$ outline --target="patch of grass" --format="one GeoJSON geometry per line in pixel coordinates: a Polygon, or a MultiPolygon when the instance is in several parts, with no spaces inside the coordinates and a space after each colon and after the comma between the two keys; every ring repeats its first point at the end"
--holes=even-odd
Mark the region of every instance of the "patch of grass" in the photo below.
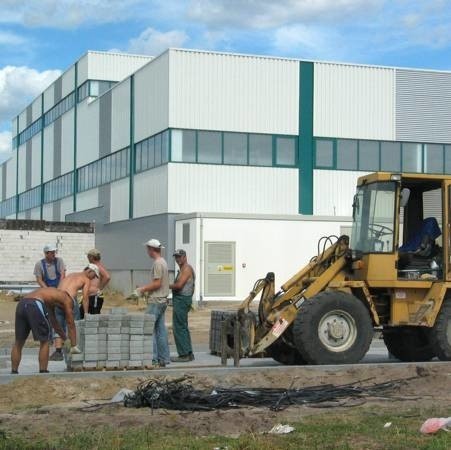
{"type": "Polygon", "coordinates": [[[219,436],[198,436],[179,431],[175,428],[170,432],[162,432],[150,426],[133,429],[104,428],[99,430],[88,430],[52,439],[31,441],[19,436],[12,436],[0,431],[0,449],[49,450],[65,449],[70,450],[141,450],[178,449],[200,450],[205,449],[242,450],[281,449],[285,450],[304,449],[400,449],[444,450],[451,448],[451,433],[440,431],[434,435],[422,435],[419,431],[421,424],[427,417],[448,415],[446,411],[424,411],[418,408],[400,412],[382,411],[375,406],[374,410],[362,409],[334,411],[329,411],[322,414],[303,417],[301,421],[293,424],[295,431],[286,435],[251,434],[247,433],[235,438],[219,436]],[[393,423],[389,428],[383,428],[386,422],[393,423]]]}

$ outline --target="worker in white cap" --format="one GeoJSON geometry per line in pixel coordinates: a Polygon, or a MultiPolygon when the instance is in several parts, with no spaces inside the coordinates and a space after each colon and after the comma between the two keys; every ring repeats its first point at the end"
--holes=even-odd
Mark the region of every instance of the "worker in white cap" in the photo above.
{"type": "Polygon", "coordinates": [[[167,299],[169,292],[169,280],[167,263],[161,254],[163,247],[159,240],[155,239],[151,239],[145,243],[148,255],[153,260],[153,264],[150,275],[150,281],[148,284],[141,286],[136,289],[136,293],[139,295],[147,294],[146,300],[148,305],[146,313],[155,315],[155,321],[153,337],[153,358],[152,362],[154,368],[163,367],[170,363],[170,356],[167,331],[165,323],[165,313],[168,303],[167,299]]]}

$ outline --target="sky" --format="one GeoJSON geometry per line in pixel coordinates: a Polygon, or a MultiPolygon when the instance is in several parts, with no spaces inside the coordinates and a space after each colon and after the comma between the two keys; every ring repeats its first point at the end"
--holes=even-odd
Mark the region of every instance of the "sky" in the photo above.
{"type": "Polygon", "coordinates": [[[11,155],[11,120],[64,71],[88,50],[117,51],[156,56],[169,47],[186,48],[290,57],[307,60],[347,62],[391,66],[451,70],[451,0],[183,0],[0,0],[0,163],[11,155]]]}

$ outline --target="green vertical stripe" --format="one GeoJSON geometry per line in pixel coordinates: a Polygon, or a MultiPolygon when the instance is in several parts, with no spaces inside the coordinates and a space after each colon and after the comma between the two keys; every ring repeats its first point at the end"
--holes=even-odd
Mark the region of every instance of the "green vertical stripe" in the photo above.
{"type": "MultiPolygon", "coordinates": [[[[16,196],[15,200],[16,208],[16,219],[18,219],[19,205],[18,185],[19,175],[19,157],[20,145],[18,145],[16,152],[16,196]]],[[[17,116],[16,120],[17,134],[19,134],[19,116],[17,116]]]]}
{"type": "Polygon", "coordinates": [[[300,62],[299,89],[299,151],[299,214],[313,215],[313,94],[314,72],[314,66],[312,62],[300,62]]]}
{"type": "Polygon", "coordinates": [[[129,195],[129,219],[133,219],[134,195],[134,182],[135,160],[135,156],[134,133],[134,75],[131,75],[130,78],[130,156],[129,154],[130,162],[129,195]]]}

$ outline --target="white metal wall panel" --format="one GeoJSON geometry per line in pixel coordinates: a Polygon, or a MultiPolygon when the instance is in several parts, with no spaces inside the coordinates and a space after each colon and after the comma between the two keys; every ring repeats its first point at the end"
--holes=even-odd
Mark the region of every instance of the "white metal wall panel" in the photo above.
{"type": "Polygon", "coordinates": [[[11,120],[11,130],[12,136],[10,137],[14,138],[18,134],[17,131],[17,116],[11,120]]]}
{"type": "Polygon", "coordinates": [[[205,211],[231,213],[298,214],[298,170],[281,168],[232,166],[191,164],[176,164],[169,164],[168,209],[169,213],[185,213],[197,211],[205,211]]]}
{"type": "Polygon", "coordinates": [[[138,142],[165,129],[169,126],[169,66],[169,53],[166,52],[148,64],[136,73],[134,77],[134,89],[135,95],[134,104],[135,112],[134,116],[135,120],[135,142],[138,142]]]}
{"type": "Polygon", "coordinates": [[[394,94],[395,74],[394,69],[327,63],[314,63],[314,136],[391,140],[395,140],[395,120],[394,115],[395,103],[394,94]]]}
{"type": "Polygon", "coordinates": [[[168,165],[164,165],[138,174],[134,176],[134,207],[133,216],[134,218],[157,214],[168,213],[168,165]]]}
{"type": "Polygon", "coordinates": [[[0,202],[3,197],[3,172],[2,167],[4,163],[3,163],[1,164],[0,165],[0,202]]]}
{"type": "Polygon", "coordinates": [[[32,138],[32,154],[31,177],[31,186],[32,188],[40,185],[41,181],[41,134],[39,133],[32,138]]]}
{"type": "Polygon", "coordinates": [[[396,69],[396,139],[409,141],[451,143],[451,113],[450,109],[451,99],[451,73],[444,73],[396,69]]]}
{"type": "Polygon", "coordinates": [[[74,90],[75,80],[75,67],[73,64],[68,70],[63,73],[62,78],[62,98],[66,97],[69,94],[74,90]]]}
{"type": "Polygon", "coordinates": [[[40,207],[35,208],[31,209],[30,214],[31,214],[30,219],[33,220],[40,220],[40,207]]]}
{"type": "MultiPolygon", "coordinates": [[[[235,266],[236,280],[236,296],[232,299],[241,300],[247,296],[254,282],[269,272],[275,272],[276,282],[276,289],[286,281],[313,257],[317,254],[317,242],[322,236],[339,235],[341,226],[351,224],[342,218],[336,220],[324,220],[313,217],[309,220],[297,220],[299,216],[293,217],[293,221],[276,217],[272,220],[268,219],[238,218],[211,218],[207,216],[191,220],[197,222],[195,238],[187,245],[182,243],[182,227],[180,222],[187,222],[183,218],[176,221],[175,247],[186,249],[189,261],[193,266],[197,274],[195,297],[197,301],[203,289],[205,262],[200,260],[205,241],[231,241],[236,242],[235,266]],[[202,242],[200,238],[200,222],[202,222],[202,242]],[[269,258],[268,255],[277,255],[269,258]]],[[[208,297],[208,300],[222,300],[222,296],[208,297]]]]}
{"type": "Polygon", "coordinates": [[[6,169],[6,199],[16,194],[16,176],[17,166],[16,168],[17,160],[17,152],[13,152],[12,157],[5,163],[7,164],[6,169]]]}
{"type": "Polygon", "coordinates": [[[99,101],[97,100],[90,103],[86,102],[80,103],[77,110],[77,168],[98,159],[99,157],[99,101]]]}
{"type": "Polygon", "coordinates": [[[63,174],[73,170],[74,164],[74,154],[73,150],[74,146],[74,108],[62,115],[62,119],[61,155],[61,174],[63,174]]]}
{"type": "Polygon", "coordinates": [[[19,117],[18,123],[19,129],[19,133],[23,131],[27,126],[26,119],[27,112],[26,109],[20,113],[18,117],[19,117]]]}
{"type": "Polygon", "coordinates": [[[33,101],[32,106],[32,122],[36,121],[41,115],[42,101],[42,96],[40,95],[33,101]]]}
{"type": "Polygon", "coordinates": [[[122,54],[107,52],[94,52],[90,51],[88,54],[88,78],[91,79],[103,80],[120,81],[133,73],[153,58],[149,56],[122,54]]]}
{"type": "Polygon", "coordinates": [[[18,157],[18,193],[24,192],[26,189],[26,167],[27,163],[26,158],[26,144],[22,144],[24,145],[19,146],[17,153],[18,157]]]}
{"type": "Polygon", "coordinates": [[[299,61],[239,55],[170,50],[170,126],[176,128],[185,128],[265,133],[298,134],[299,78],[299,61]]]}
{"type": "Polygon", "coordinates": [[[48,126],[44,128],[44,150],[43,173],[43,181],[45,182],[53,179],[54,175],[54,125],[53,123],[48,126]]]}
{"type": "Polygon", "coordinates": [[[54,220],[53,215],[53,203],[48,203],[43,205],[43,220],[49,221],[53,221],[54,220]]]}
{"type": "Polygon", "coordinates": [[[84,55],[78,60],[77,69],[77,82],[78,86],[82,85],[88,78],[88,64],[89,60],[88,53],[84,55]]]}
{"type": "Polygon", "coordinates": [[[82,192],[77,194],[77,201],[76,205],[77,207],[77,211],[83,211],[88,209],[95,208],[99,206],[99,196],[98,187],[90,190],[82,192]]]}
{"type": "Polygon", "coordinates": [[[27,213],[23,212],[18,212],[17,217],[17,219],[22,220],[24,220],[26,218],[25,215],[27,213]]]}
{"type": "Polygon", "coordinates": [[[46,112],[54,106],[54,83],[52,83],[44,92],[44,112],[46,112]]]}
{"type": "Polygon", "coordinates": [[[110,222],[122,221],[123,220],[128,220],[129,216],[129,187],[130,183],[128,178],[124,178],[124,179],[111,183],[110,188],[110,222]]]}
{"type": "Polygon", "coordinates": [[[61,221],[65,221],[65,218],[66,214],[69,214],[73,212],[73,198],[74,197],[70,196],[65,198],[60,201],[60,206],[61,214],[59,220],[61,221]]]}
{"type": "Polygon", "coordinates": [[[365,175],[367,172],[355,171],[319,170],[314,170],[314,193],[313,197],[314,201],[314,215],[327,216],[352,216],[352,204],[358,177],[365,175]]]}
{"type": "Polygon", "coordinates": [[[124,148],[130,144],[130,79],[128,79],[114,87],[111,93],[112,97],[111,102],[112,111],[111,124],[111,152],[124,148]]]}

